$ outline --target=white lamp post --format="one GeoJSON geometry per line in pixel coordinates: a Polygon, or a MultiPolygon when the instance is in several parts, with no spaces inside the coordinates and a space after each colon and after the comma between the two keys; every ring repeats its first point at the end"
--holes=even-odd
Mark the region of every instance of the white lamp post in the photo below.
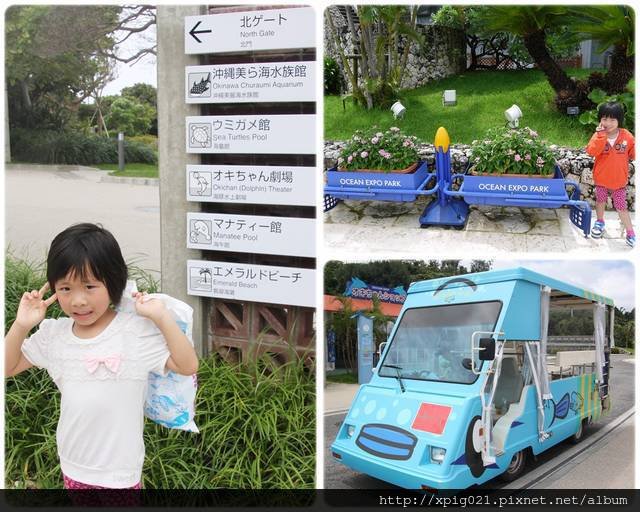
{"type": "Polygon", "coordinates": [[[520,108],[514,103],[511,107],[504,112],[505,117],[508,122],[511,128],[517,128],[519,125],[519,120],[522,116],[522,112],[520,108]]]}
{"type": "Polygon", "coordinates": [[[401,101],[397,101],[392,105],[390,110],[393,112],[394,118],[403,117],[406,111],[406,108],[399,102],[401,101]]]}

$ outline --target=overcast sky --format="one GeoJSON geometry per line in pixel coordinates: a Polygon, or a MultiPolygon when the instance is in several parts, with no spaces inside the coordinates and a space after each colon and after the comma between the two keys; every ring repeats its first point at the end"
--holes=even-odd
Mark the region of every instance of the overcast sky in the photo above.
{"type": "Polygon", "coordinates": [[[494,260],[492,269],[510,268],[521,266],[559,280],[567,282],[576,286],[613,299],[616,306],[628,310],[635,309],[635,284],[634,267],[630,262],[623,260],[578,260],[574,259],[558,260],[526,260],[494,260]]]}

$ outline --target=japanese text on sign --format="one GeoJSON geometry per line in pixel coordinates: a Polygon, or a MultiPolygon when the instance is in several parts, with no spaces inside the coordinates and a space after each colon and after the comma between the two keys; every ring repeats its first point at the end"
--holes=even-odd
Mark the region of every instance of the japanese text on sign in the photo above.
{"type": "Polygon", "coordinates": [[[315,205],[315,167],[239,166],[189,165],[187,169],[187,201],[210,202],[303,205],[311,206],[315,205]]]}
{"type": "Polygon", "coordinates": [[[315,307],[315,270],[309,269],[208,261],[189,260],[187,264],[188,280],[188,293],[192,295],[281,304],[287,304],[311,307],[315,307]]]}
{"type": "Polygon", "coordinates": [[[305,219],[299,218],[220,214],[188,213],[187,218],[188,229],[187,244],[188,248],[285,255],[309,257],[315,256],[315,219],[305,219]]]}

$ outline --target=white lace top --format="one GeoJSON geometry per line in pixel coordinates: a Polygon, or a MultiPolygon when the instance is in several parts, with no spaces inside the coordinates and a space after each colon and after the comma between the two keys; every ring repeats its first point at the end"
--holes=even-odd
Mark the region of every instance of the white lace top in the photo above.
{"type": "Polygon", "coordinates": [[[113,488],[133,487],[140,481],[144,457],[143,429],[144,423],[143,410],[148,374],[152,371],[164,375],[166,362],[170,354],[164,338],[153,322],[134,314],[118,312],[109,325],[98,336],[88,339],[77,338],[72,331],[73,319],[43,320],[38,331],[23,343],[22,352],[34,366],[45,368],[61,392],[61,408],[57,431],[57,443],[62,472],[68,477],[83,483],[113,488]]]}

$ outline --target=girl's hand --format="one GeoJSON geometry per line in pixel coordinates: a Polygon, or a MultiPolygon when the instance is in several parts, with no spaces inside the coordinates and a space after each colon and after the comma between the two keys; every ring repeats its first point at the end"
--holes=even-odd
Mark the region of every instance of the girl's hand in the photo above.
{"type": "Polygon", "coordinates": [[[158,323],[168,311],[165,306],[163,301],[158,299],[152,298],[151,299],[147,297],[148,293],[134,292],[131,296],[136,300],[135,307],[137,313],[142,316],[148,318],[156,323],[158,323]]]}
{"type": "Polygon", "coordinates": [[[600,122],[596,128],[596,132],[600,132],[605,130],[605,129],[601,122],[600,122]]]}
{"type": "Polygon", "coordinates": [[[48,299],[44,300],[43,298],[45,294],[50,288],[48,282],[39,290],[34,290],[24,293],[20,301],[16,315],[15,324],[24,329],[30,330],[41,322],[45,317],[47,308],[57,300],[56,293],[52,294],[48,299]]]}

